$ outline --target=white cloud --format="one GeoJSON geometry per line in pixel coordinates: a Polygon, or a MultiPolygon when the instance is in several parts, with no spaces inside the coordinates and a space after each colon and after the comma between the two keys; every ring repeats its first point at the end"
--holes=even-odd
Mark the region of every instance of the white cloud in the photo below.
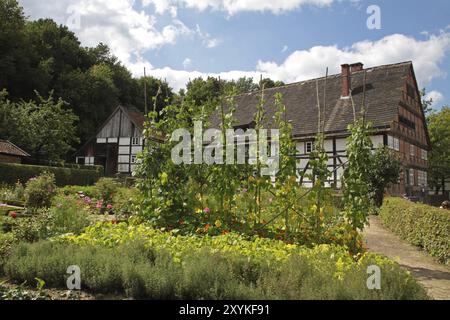
{"type": "Polygon", "coordinates": [[[288,50],[288,46],[286,45],[284,45],[281,51],[283,53],[287,51],[288,50]]]}
{"type": "MultiPolygon", "coordinates": [[[[155,69],[151,71],[154,76],[167,79],[172,86],[177,90],[183,87],[190,79],[209,76],[220,77],[224,79],[234,79],[245,76],[254,78],[257,82],[261,74],[265,77],[269,77],[275,80],[281,80],[287,83],[295,82],[324,76],[326,67],[329,67],[329,73],[340,73],[340,65],[344,63],[362,62],[368,67],[412,60],[420,87],[429,85],[433,79],[446,76],[445,72],[440,68],[440,64],[445,56],[450,50],[450,33],[442,33],[438,35],[433,35],[424,40],[417,40],[413,37],[397,34],[388,36],[377,41],[363,41],[355,43],[349,47],[341,48],[337,46],[318,46],[305,50],[298,50],[289,55],[283,63],[279,64],[269,61],[259,61],[254,71],[241,71],[237,70],[218,73],[203,73],[196,71],[191,72],[175,70],[170,68],[155,69]]],[[[439,100],[439,95],[435,93],[434,98],[439,100]]]]}
{"type": "Polygon", "coordinates": [[[212,38],[209,34],[201,30],[200,26],[197,23],[196,28],[196,32],[198,36],[199,36],[201,40],[203,45],[207,48],[213,48],[217,46],[221,43],[221,40],[216,38],[212,38]]]}
{"type": "Polygon", "coordinates": [[[133,6],[134,0],[69,0],[49,1],[19,0],[25,11],[32,18],[50,17],[59,23],[66,24],[70,16],[67,12],[68,8],[75,7],[80,14],[80,29],[73,30],[77,35],[84,46],[94,46],[101,42],[106,43],[112,51],[130,70],[136,76],[142,76],[144,66],[152,76],[168,80],[171,85],[177,90],[185,86],[187,81],[196,77],[219,76],[225,80],[245,76],[258,80],[260,75],[289,83],[325,75],[325,67],[330,67],[330,73],[338,73],[340,64],[361,61],[368,67],[409,60],[413,60],[420,87],[429,85],[433,79],[446,76],[445,72],[440,68],[440,64],[450,49],[450,32],[446,31],[433,35],[429,35],[424,39],[420,40],[400,34],[390,35],[376,41],[360,41],[348,47],[340,47],[336,45],[318,46],[309,49],[293,51],[281,64],[271,61],[258,61],[253,70],[242,71],[236,70],[217,73],[204,73],[197,71],[175,70],[169,67],[155,68],[143,57],[147,52],[176,42],[179,37],[198,36],[205,47],[214,47],[220,42],[196,26],[195,30],[189,29],[173,14],[179,4],[183,2],[186,7],[194,7],[199,10],[214,9],[236,12],[240,10],[269,10],[279,12],[307,4],[326,6],[338,0],[289,0],[285,1],[247,0],[181,0],[177,1],[167,0],[140,0],[155,4],[156,12],[162,13],[168,11],[173,13],[171,23],[157,28],[157,18],[145,12],[136,10],[133,6]]]}
{"type": "Polygon", "coordinates": [[[444,99],[444,97],[442,93],[438,91],[434,90],[435,91],[431,91],[425,95],[425,100],[432,100],[432,108],[436,108],[439,107],[439,103],[443,101],[444,99]]]}
{"type": "Polygon", "coordinates": [[[189,58],[185,58],[182,64],[184,65],[182,66],[186,69],[191,66],[192,62],[193,61],[189,58]]]}
{"type": "Polygon", "coordinates": [[[347,2],[356,3],[360,0],[276,0],[278,1],[272,0],[141,0],[144,5],[154,4],[156,12],[161,14],[174,8],[184,8],[195,9],[199,11],[211,10],[215,10],[227,12],[229,15],[233,15],[239,12],[269,12],[277,14],[298,9],[306,5],[321,7],[328,7],[334,2],[349,1],[347,2]]]}
{"type": "Polygon", "coordinates": [[[337,46],[318,46],[305,50],[294,51],[281,65],[270,61],[259,61],[256,70],[270,74],[273,78],[287,82],[296,82],[324,75],[326,66],[330,67],[330,73],[338,73],[341,64],[361,61],[368,67],[412,60],[420,86],[429,85],[434,78],[442,77],[447,74],[438,66],[450,49],[450,33],[442,33],[438,35],[432,35],[425,40],[418,40],[414,38],[399,34],[390,35],[377,41],[363,41],[355,43],[349,47],[341,48],[337,46]]]}
{"type": "Polygon", "coordinates": [[[73,15],[78,15],[80,24],[78,28],[72,28],[84,46],[95,46],[100,42],[108,44],[114,54],[126,65],[133,69],[142,62],[142,55],[148,50],[156,49],[168,44],[174,44],[179,37],[190,35],[194,32],[187,27],[179,20],[174,17],[170,23],[160,28],[156,27],[156,18],[143,11],[137,11],[133,6],[135,0],[68,0],[48,1],[20,0],[20,4],[24,7],[25,12],[34,19],[38,18],[49,17],[62,24],[68,24],[73,15]]]}

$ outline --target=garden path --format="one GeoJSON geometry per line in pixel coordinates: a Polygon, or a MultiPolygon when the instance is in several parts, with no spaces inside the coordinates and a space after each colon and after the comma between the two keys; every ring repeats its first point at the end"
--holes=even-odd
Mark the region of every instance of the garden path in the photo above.
{"type": "Polygon", "coordinates": [[[437,300],[450,300],[450,268],[438,263],[424,251],[419,248],[409,244],[383,227],[381,220],[378,216],[370,216],[370,226],[366,227],[364,234],[365,241],[369,251],[384,255],[394,260],[411,273],[426,289],[431,297],[437,300]]]}

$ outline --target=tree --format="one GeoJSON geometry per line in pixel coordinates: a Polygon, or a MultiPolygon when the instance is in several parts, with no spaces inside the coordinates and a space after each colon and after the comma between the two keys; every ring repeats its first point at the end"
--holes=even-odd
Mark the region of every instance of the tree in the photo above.
{"type": "Polygon", "coordinates": [[[400,176],[401,163],[397,155],[391,150],[386,147],[382,148],[379,148],[372,157],[371,163],[372,167],[371,174],[369,178],[371,192],[373,195],[374,204],[378,207],[381,207],[383,200],[385,190],[391,185],[397,184],[400,176]]]}
{"type": "Polygon", "coordinates": [[[428,99],[426,99],[427,91],[426,93],[426,88],[424,88],[420,91],[420,95],[422,98],[422,105],[425,116],[429,115],[433,110],[432,107],[433,103],[433,99],[432,98],[428,99]]]}
{"type": "Polygon", "coordinates": [[[440,189],[445,190],[445,180],[450,178],[450,106],[444,106],[441,111],[432,113],[428,117],[428,127],[431,145],[431,151],[428,157],[429,168],[428,175],[428,179],[430,186],[438,192],[440,189]]]}
{"type": "Polygon", "coordinates": [[[2,91],[0,95],[0,137],[10,140],[19,146],[24,149],[34,157],[39,159],[54,160],[61,160],[71,151],[73,151],[72,145],[78,141],[75,123],[78,119],[71,110],[67,108],[67,104],[61,99],[55,101],[51,93],[49,98],[44,98],[37,93],[37,101],[23,101],[15,103],[6,99],[6,91],[2,91]]]}

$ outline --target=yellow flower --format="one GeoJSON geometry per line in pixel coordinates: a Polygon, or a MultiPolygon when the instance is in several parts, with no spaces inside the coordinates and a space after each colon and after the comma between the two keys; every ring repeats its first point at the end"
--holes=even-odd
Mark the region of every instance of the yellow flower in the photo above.
{"type": "Polygon", "coordinates": [[[219,228],[223,225],[222,224],[220,220],[216,220],[215,222],[215,226],[218,228],[219,228]]]}

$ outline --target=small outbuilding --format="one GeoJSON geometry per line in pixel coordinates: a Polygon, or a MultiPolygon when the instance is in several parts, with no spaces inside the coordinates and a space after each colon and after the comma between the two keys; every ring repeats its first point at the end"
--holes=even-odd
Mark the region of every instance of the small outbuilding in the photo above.
{"type": "Polygon", "coordinates": [[[7,140],[1,140],[0,138],[0,163],[18,163],[18,164],[22,163],[23,158],[27,157],[31,156],[26,152],[11,142],[7,140]]]}

